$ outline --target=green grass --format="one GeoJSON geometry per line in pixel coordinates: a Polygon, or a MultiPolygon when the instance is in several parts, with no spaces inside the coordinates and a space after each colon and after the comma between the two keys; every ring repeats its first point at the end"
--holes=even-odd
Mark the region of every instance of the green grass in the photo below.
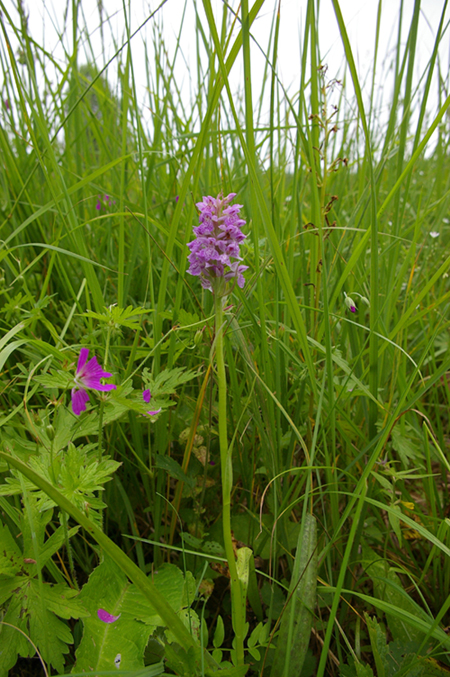
{"type": "MultiPolygon", "coordinates": [[[[207,0],[194,4],[199,15],[191,42],[198,68],[189,72],[192,99],[188,102],[176,77],[185,66],[181,35],[171,53],[155,14],[147,23],[145,100],[138,99],[137,65],[132,49],[129,6],[123,5],[123,36],[114,35],[105,13],[99,26],[86,25],[82,10],[64,29],[65,61],[59,61],[35,41],[23,10],[16,26],[2,2],[0,154],[0,282],[1,450],[0,518],[25,553],[36,515],[31,483],[9,496],[7,454],[29,465],[41,458],[56,489],[63,484],[50,474],[72,440],[93,464],[109,457],[122,463],[101,492],[101,478],[87,499],[93,506],[101,493],[98,524],[109,537],[113,559],[116,545],[147,575],[169,562],[192,574],[201,592],[210,580],[209,594],[198,594],[192,606],[204,624],[203,646],[230,662],[233,639],[228,579],[204,553],[222,556],[217,384],[211,362],[214,334],[214,300],[185,269],[201,196],[235,192],[245,220],[246,285],[230,296],[224,349],[228,384],[228,436],[233,445],[232,529],[238,542],[253,549],[248,591],[246,657],[249,675],[269,675],[284,609],[293,619],[279,634],[294,646],[298,632],[304,658],[302,675],[439,675],[450,667],[450,643],[444,630],[449,625],[450,575],[448,513],[450,366],[449,216],[450,193],[448,68],[440,60],[439,46],[448,44],[445,2],[431,57],[417,76],[418,48],[423,22],[418,2],[392,57],[393,88],[385,123],[374,82],[388,55],[378,52],[369,79],[360,79],[338,1],[332,3],[345,54],[345,75],[323,67],[319,45],[317,2],[309,0],[300,39],[302,57],[298,83],[288,88],[278,76],[279,17],[275,11],[266,53],[266,76],[259,92],[252,81],[250,65],[258,49],[253,39],[253,21],[268,8],[262,2],[221,5],[220,17],[207,0]],[[81,346],[89,347],[120,387],[106,404],[91,396],[92,410],[77,419],[70,413],[70,385],[81,346]],[[140,391],[165,373],[172,374],[174,388],[159,391],[164,410],[153,423],[141,415],[140,391]],[[97,29],[116,55],[103,69],[94,63],[92,37],[97,29]],[[239,97],[228,81],[233,64],[242,64],[244,77],[239,97]],[[315,519],[317,541],[306,564],[300,552],[310,544],[311,514],[315,519]],[[292,596],[313,613],[294,621],[292,596]],[[130,307],[144,311],[131,317],[120,311],[130,307]],[[355,302],[357,312],[348,310],[345,294],[355,302]],[[303,566],[298,588],[289,584],[303,566]],[[438,103],[433,100],[439,74],[438,103]]],[[[99,551],[85,530],[69,536],[65,538],[36,579],[41,587],[56,582],[80,590],[99,563],[99,551]]],[[[50,515],[45,527],[48,539],[69,514],[75,520],[67,505],[50,515]]],[[[285,675],[300,675],[295,661],[286,661],[285,675]]],[[[76,656],[72,645],[63,665],[70,672],[76,656]]],[[[208,674],[204,655],[192,674],[208,674]]],[[[176,675],[177,664],[169,646],[166,656],[176,675]]],[[[0,590],[10,574],[0,568],[0,590]]],[[[140,577],[129,562],[126,575],[140,577]]]]}

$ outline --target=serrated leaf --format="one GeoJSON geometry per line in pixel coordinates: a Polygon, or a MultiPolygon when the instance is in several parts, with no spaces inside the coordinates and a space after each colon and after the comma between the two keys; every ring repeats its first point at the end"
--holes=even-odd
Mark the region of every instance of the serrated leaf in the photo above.
{"type": "Polygon", "coordinates": [[[37,579],[28,579],[13,596],[4,618],[4,622],[22,630],[25,635],[6,625],[2,629],[2,648],[0,652],[0,672],[7,670],[15,664],[18,654],[25,657],[34,655],[35,651],[32,643],[26,640],[28,636],[37,647],[44,660],[49,663],[61,674],[64,670],[64,656],[69,650],[68,645],[74,641],[67,625],[58,618],[49,607],[54,606],[63,611],[66,618],[78,618],[87,613],[77,600],[70,599],[79,594],[64,585],[53,586],[46,582],[41,587],[37,579]],[[41,596],[42,591],[44,595],[44,600],[41,596]]]}
{"type": "Polygon", "coordinates": [[[188,312],[181,307],[178,314],[178,321],[183,329],[199,322],[199,315],[188,312]]]}
{"type": "Polygon", "coordinates": [[[74,374],[58,370],[54,372],[49,374],[39,375],[34,377],[34,381],[47,388],[52,388],[61,389],[65,390],[73,386],[74,374]]]}
{"type": "MultiPolygon", "coordinates": [[[[178,611],[178,615],[192,636],[196,638],[199,642],[200,626],[200,622],[199,618],[197,614],[193,609],[189,608],[185,608],[178,611]]],[[[176,638],[173,633],[171,633],[170,629],[166,629],[165,634],[168,642],[171,643],[175,642],[176,638]]]]}
{"type": "Polygon", "coordinates": [[[355,660],[355,668],[357,677],[374,677],[374,674],[372,669],[369,665],[365,664],[363,664],[355,660]]]}
{"type": "Polygon", "coordinates": [[[21,587],[27,583],[27,577],[19,576],[4,578],[0,575],[0,607],[21,587]]]}
{"type": "Polygon", "coordinates": [[[179,568],[173,564],[166,564],[158,568],[158,572],[153,575],[153,582],[155,586],[174,610],[178,612],[182,608],[185,583],[183,574],[179,568]]]}
{"type": "MultiPolygon", "coordinates": [[[[86,608],[78,591],[69,587],[64,584],[45,584],[43,588],[43,594],[46,606],[48,610],[53,612],[58,616],[65,619],[74,618],[84,618],[90,615],[86,608]]],[[[33,579],[33,584],[37,586],[37,581],[33,579]]]]}
{"type": "Polygon", "coordinates": [[[150,389],[152,396],[156,398],[173,394],[179,386],[197,377],[200,372],[193,370],[186,370],[182,368],[167,369],[162,371],[154,379],[146,367],[143,371],[143,378],[146,388],[150,389]]]}
{"type": "Polygon", "coordinates": [[[141,307],[133,308],[131,305],[126,308],[121,308],[115,305],[105,307],[105,313],[97,313],[89,310],[85,313],[81,314],[81,316],[93,318],[105,324],[114,329],[118,329],[120,327],[127,327],[133,329],[137,329],[140,325],[139,318],[143,315],[153,312],[153,310],[141,307]]]}
{"type": "MultiPolygon", "coordinates": [[[[51,454],[43,449],[38,456],[34,456],[29,459],[29,466],[50,483],[55,485],[62,494],[81,510],[89,515],[93,521],[97,523],[101,521],[100,511],[106,506],[95,494],[103,489],[103,485],[112,479],[113,474],[121,464],[105,456],[99,461],[91,452],[92,446],[76,446],[70,443],[65,451],[61,451],[57,454],[51,454]]],[[[5,484],[0,485],[0,495],[10,495],[21,494],[25,485],[26,490],[37,500],[37,518],[38,522],[42,521],[42,514],[56,505],[45,492],[38,489],[35,484],[24,478],[16,471],[11,469],[11,477],[5,478],[5,484]]]]}
{"type": "Polygon", "coordinates": [[[369,634],[369,636],[378,677],[386,677],[386,669],[388,654],[388,647],[386,641],[386,634],[376,619],[377,618],[371,618],[365,611],[364,616],[369,634]]]}
{"type": "Polygon", "coordinates": [[[23,557],[19,547],[13,538],[7,526],[0,520],[0,574],[8,577],[13,576],[20,570],[23,563],[23,557]]]}
{"type": "Polygon", "coordinates": [[[400,426],[394,427],[391,433],[392,447],[397,451],[404,466],[409,467],[411,461],[416,461],[424,457],[420,451],[412,427],[408,424],[406,424],[406,434],[403,434],[400,426]]]}

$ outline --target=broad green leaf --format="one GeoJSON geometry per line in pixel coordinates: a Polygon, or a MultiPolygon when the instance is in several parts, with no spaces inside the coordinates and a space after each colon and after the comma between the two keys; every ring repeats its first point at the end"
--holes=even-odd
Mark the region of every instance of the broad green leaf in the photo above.
{"type": "Polygon", "coordinates": [[[136,670],[144,667],[144,653],[149,637],[161,622],[144,597],[139,593],[112,559],[105,557],[103,561],[92,573],[80,596],[91,616],[83,621],[84,628],[82,639],[76,653],[74,672],[112,670],[120,667],[121,670],[136,670]],[[107,623],[100,620],[97,613],[100,608],[119,618],[115,622],[107,623]]]}
{"type": "Polygon", "coordinates": [[[313,611],[316,601],[317,569],[317,528],[315,518],[307,512],[299,534],[293,571],[289,591],[288,598],[282,619],[277,642],[277,646],[271,673],[271,677],[296,677],[300,675],[308,647],[313,619],[313,611]]]}

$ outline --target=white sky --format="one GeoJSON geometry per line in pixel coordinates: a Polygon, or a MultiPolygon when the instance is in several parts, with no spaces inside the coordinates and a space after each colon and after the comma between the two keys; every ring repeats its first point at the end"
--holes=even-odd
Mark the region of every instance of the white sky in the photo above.
{"type": "MultiPolygon", "coordinates": [[[[157,14],[133,40],[132,44],[138,99],[145,102],[146,72],[144,41],[151,47],[154,24],[162,27],[164,38],[169,54],[173,53],[184,7],[186,7],[181,36],[182,57],[178,59],[177,82],[183,89],[183,98],[189,106],[190,92],[190,71],[195,72],[195,3],[203,17],[201,0],[168,0],[157,14]]],[[[63,50],[71,53],[72,47],[71,0],[68,15],[64,18],[67,3],[63,0],[22,0],[29,15],[29,28],[34,39],[48,50],[62,65],[68,62],[63,50]],[[58,34],[64,33],[62,43],[58,34]]],[[[340,5],[351,43],[361,82],[367,81],[368,92],[372,70],[378,0],[340,0],[340,5]]],[[[278,75],[291,94],[298,90],[300,67],[300,53],[307,0],[281,0],[281,17],[278,59],[278,75]]],[[[122,0],[81,0],[79,22],[84,44],[89,33],[93,53],[90,58],[101,68],[116,50],[107,29],[109,24],[104,27],[105,44],[110,47],[103,53],[99,27],[99,4],[103,4],[104,20],[109,17],[110,33],[120,47],[126,35],[122,0]]],[[[342,44],[331,0],[321,0],[319,31],[321,51],[329,78],[342,77],[344,60],[342,44]]],[[[380,97],[384,88],[386,99],[390,98],[388,68],[394,57],[397,35],[400,0],[384,0],[382,7],[382,23],[378,62],[378,92],[380,97]]],[[[416,83],[424,70],[433,48],[435,34],[445,0],[422,0],[418,42],[419,51],[416,69],[416,83]]],[[[267,49],[271,27],[279,0],[267,0],[252,28],[252,32],[263,48],[267,49]]],[[[161,0],[125,0],[132,33],[159,4],[161,0]]],[[[259,93],[264,69],[264,58],[257,48],[252,53],[253,82],[255,91],[259,93]]],[[[444,77],[448,78],[450,41],[448,29],[443,38],[440,55],[444,77]]],[[[415,0],[404,0],[404,30],[401,41],[404,47],[415,0]]],[[[5,0],[4,6],[18,26],[17,0],[5,0]]],[[[241,57],[233,72],[235,90],[242,88],[241,57]]],[[[222,0],[211,0],[219,26],[223,5],[222,0]]],[[[108,79],[114,83],[117,64],[112,63],[108,70],[108,79]]],[[[238,0],[230,0],[230,4],[238,10],[238,0]]],[[[79,63],[86,61],[80,53],[79,63]]],[[[432,102],[436,102],[435,86],[432,102]]],[[[207,31],[207,23],[204,19],[203,25],[207,31]]],[[[352,96],[352,91],[348,90],[347,96],[352,96]]]]}

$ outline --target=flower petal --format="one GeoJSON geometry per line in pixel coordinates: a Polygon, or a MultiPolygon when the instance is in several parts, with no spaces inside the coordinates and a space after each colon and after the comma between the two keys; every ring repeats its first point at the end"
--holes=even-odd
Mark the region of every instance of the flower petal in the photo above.
{"type": "Polygon", "coordinates": [[[81,412],[86,410],[86,404],[88,400],[89,402],[89,397],[86,391],[82,389],[73,388],[71,392],[72,409],[74,414],[78,416],[81,412]]]}
{"type": "Polygon", "coordinates": [[[149,403],[151,399],[151,393],[149,389],[147,389],[143,391],[143,398],[146,403],[149,403]]]}
{"type": "Polygon", "coordinates": [[[104,372],[95,355],[77,374],[77,378],[85,387],[101,391],[109,391],[117,388],[116,386],[111,384],[106,385],[102,385],[100,381],[101,378],[108,378],[112,376],[112,373],[104,372]]]}
{"type": "Polygon", "coordinates": [[[159,414],[161,412],[162,408],[160,407],[159,409],[152,411],[147,411],[146,414],[152,416],[159,414]]]}
{"type": "Polygon", "coordinates": [[[107,623],[112,623],[116,621],[120,618],[121,614],[115,616],[109,613],[103,609],[98,609],[97,613],[98,617],[102,622],[107,623]]]}
{"type": "Polygon", "coordinates": [[[76,374],[78,375],[80,371],[82,371],[83,368],[87,360],[89,353],[89,349],[85,348],[80,349],[80,353],[78,361],[76,374]]]}

